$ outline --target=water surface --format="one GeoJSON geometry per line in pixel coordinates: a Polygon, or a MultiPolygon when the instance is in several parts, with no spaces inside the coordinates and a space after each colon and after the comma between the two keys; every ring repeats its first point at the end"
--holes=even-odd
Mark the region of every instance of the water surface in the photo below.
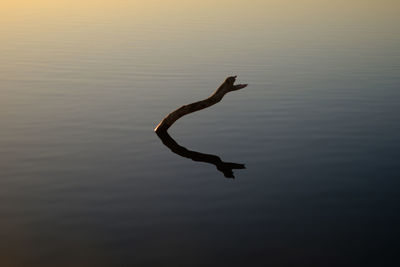
{"type": "Polygon", "coordinates": [[[7,266],[315,266],[394,266],[398,263],[399,215],[400,99],[400,22],[398,1],[264,1],[145,1],[34,1],[4,1],[0,19],[0,266],[7,266]],[[213,164],[193,161],[171,152],[152,130],[165,115],[179,106],[205,98],[229,75],[238,75],[238,82],[250,84],[247,88],[227,94],[220,104],[180,119],[170,130],[171,137],[180,145],[190,150],[219,157],[224,161],[246,164],[246,169],[234,170],[235,179],[227,179],[213,164]]]}

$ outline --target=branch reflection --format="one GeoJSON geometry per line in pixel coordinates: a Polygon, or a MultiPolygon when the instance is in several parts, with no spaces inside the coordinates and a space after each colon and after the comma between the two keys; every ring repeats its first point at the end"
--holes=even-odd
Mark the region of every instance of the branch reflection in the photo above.
{"type": "Polygon", "coordinates": [[[237,163],[227,162],[222,161],[221,158],[215,155],[207,154],[189,150],[184,147],[179,145],[165,130],[161,132],[156,132],[158,136],[161,140],[164,145],[168,147],[171,151],[183,157],[192,159],[193,161],[204,162],[209,163],[215,165],[217,169],[223,173],[226,178],[234,178],[233,169],[245,169],[245,165],[237,163]]]}

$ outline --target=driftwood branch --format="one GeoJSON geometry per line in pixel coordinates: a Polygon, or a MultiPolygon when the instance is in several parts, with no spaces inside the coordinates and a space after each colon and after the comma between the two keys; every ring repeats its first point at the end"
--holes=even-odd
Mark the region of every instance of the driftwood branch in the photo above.
{"type": "Polygon", "coordinates": [[[177,120],[183,116],[203,109],[211,106],[221,101],[224,95],[229,92],[238,90],[246,87],[248,84],[240,84],[234,85],[235,79],[236,81],[236,76],[231,76],[226,79],[220,86],[211,96],[204,100],[189,104],[181,107],[172,112],[168,115],[158,124],[154,130],[158,133],[161,132],[166,132],[173,123],[177,120]]]}
{"type": "Polygon", "coordinates": [[[207,154],[189,150],[184,147],[179,145],[168,133],[167,130],[171,127],[174,122],[183,116],[203,109],[211,106],[221,101],[225,94],[234,91],[247,87],[247,84],[239,84],[235,85],[236,76],[232,76],[227,78],[213,94],[206,99],[183,106],[168,114],[157,126],[154,130],[157,134],[163,143],[165,145],[173,152],[183,157],[192,159],[194,161],[204,162],[212,164],[228,178],[234,178],[233,169],[245,169],[245,165],[243,164],[222,161],[221,158],[215,155],[207,154]]]}
{"type": "Polygon", "coordinates": [[[167,131],[158,131],[157,134],[165,146],[166,146],[173,152],[183,157],[192,159],[193,161],[209,163],[215,165],[218,170],[223,173],[226,178],[234,178],[233,169],[245,169],[245,165],[237,163],[227,162],[222,161],[221,158],[215,155],[202,153],[196,151],[192,151],[185,148],[185,147],[181,146],[169,135],[167,131]]]}

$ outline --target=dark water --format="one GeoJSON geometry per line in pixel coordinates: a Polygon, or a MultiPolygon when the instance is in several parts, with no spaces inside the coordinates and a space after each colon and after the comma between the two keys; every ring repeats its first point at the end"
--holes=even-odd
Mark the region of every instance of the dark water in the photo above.
{"type": "Polygon", "coordinates": [[[258,2],[250,6],[242,2],[232,6],[215,5],[173,7],[183,3],[144,6],[118,1],[116,5],[92,6],[59,10],[50,4],[49,10],[10,7],[1,29],[0,61],[0,266],[319,266],[397,266],[399,246],[400,162],[400,36],[397,1],[354,2],[331,5],[309,1],[303,6],[258,2]],[[249,83],[248,88],[227,94],[220,104],[180,119],[170,130],[171,137],[180,145],[190,150],[217,156],[225,162],[245,163],[246,169],[234,170],[235,179],[227,179],[213,164],[192,161],[171,152],[152,130],[165,115],[179,106],[205,98],[228,76],[238,74],[238,82],[249,83]]]}

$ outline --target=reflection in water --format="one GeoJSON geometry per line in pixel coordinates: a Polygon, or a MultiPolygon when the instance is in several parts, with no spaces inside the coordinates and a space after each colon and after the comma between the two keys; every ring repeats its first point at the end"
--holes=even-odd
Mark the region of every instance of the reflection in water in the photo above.
{"type": "Polygon", "coordinates": [[[243,164],[227,162],[222,161],[221,158],[215,155],[207,154],[189,150],[184,147],[179,145],[165,130],[161,132],[156,132],[159,137],[165,146],[166,146],[173,152],[183,157],[189,158],[195,161],[204,162],[209,163],[215,165],[217,169],[223,173],[226,178],[234,178],[233,169],[245,169],[245,165],[243,164]]]}

